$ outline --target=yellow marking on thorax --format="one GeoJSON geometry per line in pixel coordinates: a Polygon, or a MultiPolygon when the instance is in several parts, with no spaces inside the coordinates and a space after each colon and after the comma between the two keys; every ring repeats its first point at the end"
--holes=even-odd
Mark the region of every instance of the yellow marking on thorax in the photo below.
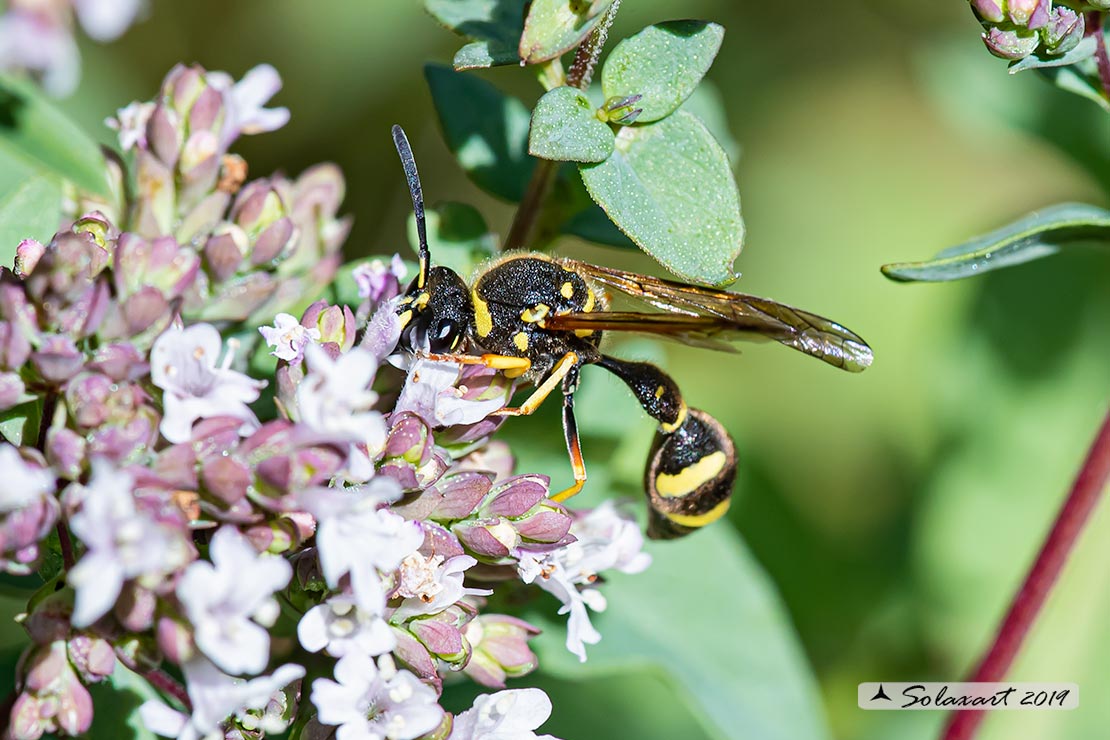
{"type": "Polygon", "coordinates": [[[677,416],[673,423],[661,423],[660,426],[661,431],[668,434],[675,432],[682,424],[686,419],[688,411],[687,407],[683,401],[677,416]]]}
{"type": "Polygon", "coordinates": [[[493,324],[492,317],[487,304],[484,300],[480,298],[476,290],[472,290],[472,296],[474,308],[475,324],[475,328],[479,337],[485,337],[489,335],[492,330],[493,324]]]}
{"type": "Polygon", "coordinates": [[[697,488],[715,478],[724,468],[728,461],[726,454],[722,451],[718,450],[703,457],[675,474],[660,473],[655,480],[655,488],[659,495],[667,498],[684,496],[694,492],[697,488]]]}
{"type": "Polygon", "coordinates": [[[563,283],[560,289],[560,294],[565,298],[569,300],[573,297],[574,293],[574,288],[573,284],[569,281],[563,283]]]}
{"type": "Polygon", "coordinates": [[[550,311],[550,307],[546,304],[540,303],[531,308],[527,308],[522,311],[520,315],[522,320],[527,323],[537,323],[543,320],[550,311]]]}
{"type": "Polygon", "coordinates": [[[671,521],[681,526],[692,528],[697,528],[705,526],[719,519],[729,510],[731,499],[726,498],[707,512],[698,514],[663,513],[664,516],[671,521]]]}
{"type": "Polygon", "coordinates": [[[399,323],[402,329],[410,322],[413,316],[413,310],[405,310],[399,317],[399,323]]]}
{"type": "Polygon", "coordinates": [[[414,304],[417,309],[422,309],[426,307],[430,299],[430,294],[426,292],[419,294],[415,300],[414,304]]]}
{"type": "Polygon", "coordinates": [[[529,345],[529,340],[528,335],[524,332],[517,332],[513,338],[513,342],[519,351],[526,352],[529,345]]]}
{"type": "Polygon", "coordinates": [[[582,309],[583,312],[591,312],[595,306],[596,298],[594,291],[587,285],[587,297],[582,309]]]}

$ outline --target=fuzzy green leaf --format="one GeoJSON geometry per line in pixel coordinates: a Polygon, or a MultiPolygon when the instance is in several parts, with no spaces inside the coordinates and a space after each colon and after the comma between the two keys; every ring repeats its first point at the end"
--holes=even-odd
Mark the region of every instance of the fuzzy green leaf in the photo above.
{"type": "Polygon", "coordinates": [[[693,708],[715,738],[783,740],[827,738],[818,692],[788,616],[767,577],[728,526],[711,526],[685,539],[647,545],[655,560],[645,572],[633,575],[613,574],[602,588],[609,608],[590,618],[603,637],[598,644],[587,646],[588,661],[581,664],[564,646],[566,631],[563,617],[527,616],[545,629],[534,641],[545,674],[577,679],[633,672],[659,674],[673,686],[675,699],[693,708]]]}
{"type": "MultiPolygon", "coordinates": [[[[498,246],[496,238],[489,230],[481,214],[472,206],[456,202],[444,202],[426,210],[427,239],[434,264],[448,267],[464,277],[470,274],[475,267],[494,255],[498,246]]],[[[410,215],[408,221],[408,238],[415,252],[418,248],[415,215],[410,215]]]]}
{"type": "Polygon", "coordinates": [[[933,259],[921,262],[894,263],[882,266],[882,271],[889,279],[902,282],[926,281],[933,282],[956,280],[1027,262],[1057,253],[1063,245],[1078,242],[1101,241],[1110,243],[1110,211],[1083,204],[1058,204],[1033,213],[1005,227],[942,251],[933,259]]]}
{"type": "Polygon", "coordinates": [[[682,105],[681,109],[696,115],[705,125],[727,154],[730,164],[735,166],[740,156],[740,146],[732,134],[728,122],[723,97],[718,87],[709,80],[703,80],[682,105]]]}
{"type": "Polygon", "coordinates": [[[146,728],[139,716],[138,709],[145,701],[154,700],[167,703],[146,680],[117,662],[115,669],[106,682],[94,684],[89,687],[96,710],[92,726],[87,736],[91,740],[155,740],[158,736],[146,728]]]}
{"type": "Polygon", "coordinates": [[[659,120],[676,110],[691,94],[710,67],[720,48],[725,29],[716,23],[691,20],[679,20],[652,25],[619,43],[608,57],[602,71],[602,88],[606,98],[642,95],[636,106],[643,111],[636,120],[641,123],[659,120]]]}
{"type": "Polygon", "coordinates": [[[524,24],[523,34],[520,39],[518,51],[520,59],[529,64],[538,64],[558,57],[580,44],[600,21],[602,16],[611,4],[610,0],[533,0],[524,24]]]}
{"type": "Polygon", "coordinates": [[[425,74],[447,145],[471,180],[483,190],[510,202],[518,202],[523,196],[535,164],[527,153],[527,140],[530,121],[529,111],[519,100],[505,95],[490,83],[473,75],[461,73],[443,65],[426,65],[425,74]]]}
{"type": "Polygon", "coordinates": [[[474,40],[456,52],[453,66],[459,70],[518,63],[517,47],[523,30],[525,0],[425,0],[425,9],[440,23],[454,32],[474,40]]]}
{"type": "Polygon", "coordinates": [[[529,153],[543,159],[592,163],[604,161],[613,152],[614,136],[612,129],[595,115],[595,109],[583,92],[575,88],[563,86],[549,91],[538,102],[532,115],[529,139],[529,153]]]}
{"type": "Polygon", "coordinates": [[[15,153],[39,170],[52,173],[70,181],[82,189],[95,194],[110,195],[104,160],[99,148],[88,135],[43,97],[42,93],[31,85],[8,77],[0,76],[0,145],[15,153]]]}
{"type": "Polygon", "coordinates": [[[590,194],[612,220],[638,246],[683,280],[717,286],[727,285],[737,278],[731,266],[741,251],[744,231],[739,195],[725,152],[699,119],[690,113],[680,111],[652,125],[624,127],[618,135],[614,152],[604,163],[579,166],[583,181],[590,194]]]}
{"type": "Polygon", "coordinates": [[[38,437],[41,424],[41,419],[43,408],[41,400],[33,398],[25,402],[0,412],[0,437],[13,445],[19,446],[28,443],[33,443],[38,437]]]}
{"type": "Polygon", "coordinates": [[[1025,70],[1067,66],[1075,64],[1094,56],[1097,46],[1096,37],[1088,36],[1068,52],[1062,55],[1055,56],[1045,53],[1039,54],[1035,52],[1023,59],[1012,62],[1007,69],[1011,75],[1025,70]]]}
{"type": "Polygon", "coordinates": [[[44,243],[48,242],[59,226],[62,207],[62,188],[58,179],[50,175],[33,175],[12,190],[0,197],[0,265],[12,266],[16,248],[21,240],[32,238],[44,243]]]}

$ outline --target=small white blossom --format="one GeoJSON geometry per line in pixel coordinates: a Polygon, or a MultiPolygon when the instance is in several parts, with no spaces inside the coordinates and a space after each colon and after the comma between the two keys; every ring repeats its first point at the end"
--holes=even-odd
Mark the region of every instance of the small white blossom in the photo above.
{"type": "Polygon", "coordinates": [[[464,391],[456,387],[464,367],[459,363],[433,361],[418,357],[409,367],[407,378],[395,407],[394,414],[411,411],[433,426],[443,426],[464,425],[477,423],[507,404],[508,392],[489,399],[473,400],[463,398],[464,391]]]}
{"type": "Polygon", "coordinates": [[[0,444],[0,514],[5,514],[21,509],[55,491],[55,478],[49,469],[40,468],[25,461],[14,446],[5,442],[0,444]]]}
{"type": "Polygon", "coordinates": [[[491,695],[485,694],[478,696],[470,709],[456,716],[449,740],[556,740],[550,735],[537,736],[534,731],[548,719],[552,710],[550,699],[540,688],[525,688],[500,691],[491,695]]]}
{"type": "Polygon", "coordinates": [[[305,670],[301,665],[287,664],[276,669],[272,675],[245,680],[226,675],[205,658],[197,658],[186,663],[183,668],[187,691],[192,705],[192,714],[187,716],[155,700],[146,701],[139,709],[140,718],[147,729],[156,734],[181,740],[207,740],[212,737],[224,738],[224,732],[215,733],[231,715],[239,716],[250,710],[264,709],[275,693],[304,676],[305,670]]]}
{"type": "Polygon", "coordinates": [[[287,584],[292,574],[292,567],[281,557],[258,552],[234,526],[224,525],[213,535],[209,551],[212,562],[196,561],[187,568],[177,587],[177,594],[194,629],[194,638],[198,648],[222,670],[232,674],[256,674],[266,667],[269,657],[270,640],[266,627],[272,626],[280,608],[271,594],[287,584]]]}
{"type": "Polygon", "coordinates": [[[424,536],[420,525],[379,507],[400,497],[400,486],[391,478],[379,477],[362,486],[347,488],[317,488],[306,491],[299,498],[300,505],[318,521],[316,540],[322,574],[330,587],[337,588],[342,577],[348,574],[352,592],[359,607],[377,615],[384,611],[385,595],[379,570],[389,572],[397,569],[403,560],[422,545],[424,536]]]}
{"type": "Polygon", "coordinates": [[[442,722],[443,715],[434,690],[421,682],[411,672],[396,669],[390,656],[383,656],[376,665],[369,656],[353,651],[340,658],[335,667],[335,680],[317,679],[312,683],[311,701],[318,711],[318,718],[321,723],[338,727],[335,740],[412,740],[435,729],[442,722]]]}
{"type": "Polygon", "coordinates": [[[268,346],[275,348],[272,355],[291,364],[297,362],[302,358],[305,346],[311,342],[318,342],[322,335],[318,328],[306,328],[292,315],[285,313],[280,313],[275,317],[274,326],[260,326],[259,330],[268,346]]]}
{"type": "Polygon", "coordinates": [[[200,323],[184,329],[171,328],[158,337],[151,350],[151,378],[153,383],[164,391],[164,414],[160,427],[161,434],[172,443],[187,442],[191,437],[193,423],[199,419],[214,416],[232,416],[243,421],[239,432],[246,435],[260,426],[257,418],[247,405],[258,399],[260,389],[267,384],[230,368],[234,352],[227,353],[222,364],[217,365],[221,347],[220,335],[212,325],[200,323]]]}
{"type": "Polygon", "coordinates": [[[87,34],[96,41],[107,42],[114,40],[120,36],[134,23],[144,6],[143,0],[73,0],[74,9],[81,25],[87,34]]]}
{"type": "Polygon", "coordinates": [[[154,102],[142,102],[136,101],[117,111],[116,117],[106,119],[105,124],[110,128],[118,132],[118,140],[122,149],[125,153],[135,147],[146,148],[146,129],[151,116],[156,108],[154,102]]]}
{"type": "Polygon", "coordinates": [[[41,77],[43,87],[49,93],[56,96],[68,95],[76,88],[80,73],[80,58],[77,46],[68,28],[63,24],[52,20],[49,15],[21,9],[10,9],[0,17],[0,71],[27,70],[38,73],[41,77]]]}
{"type": "Polygon", "coordinates": [[[327,601],[308,610],[298,624],[298,637],[303,647],[311,652],[323,650],[329,655],[340,657],[350,652],[358,652],[375,657],[390,651],[396,646],[396,640],[391,629],[379,613],[374,613],[360,608],[351,594],[338,594],[330,597],[327,601]]]}
{"type": "Polygon", "coordinates": [[[585,645],[599,642],[601,637],[590,621],[587,606],[594,611],[604,611],[608,604],[601,592],[588,587],[596,582],[598,574],[605,570],[616,570],[630,574],[642,571],[650,565],[650,555],[642,552],[643,539],[635,522],[621,515],[611,501],[607,501],[575,522],[569,530],[578,540],[556,550],[542,553],[522,548],[518,550],[518,573],[525,583],[535,583],[564,603],[558,614],[569,614],[566,647],[584,662],[586,658],[585,645]]]}
{"type": "Polygon", "coordinates": [[[225,149],[241,135],[248,135],[274,131],[285,125],[291,116],[287,108],[264,108],[265,104],[282,88],[282,81],[279,74],[272,65],[262,64],[250,69],[238,83],[233,82],[231,76],[223,72],[210,72],[207,76],[209,83],[222,92],[224,97],[226,116],[221,137],[221,146],[225,149]]]}
{"type": "Polygon", "coordinates": [[[464,572],[478,562],[474,557],[464,555],[457,556],[445,561],[441,555],[428,558],[415,551],[401,562],[397,592],[404,600],[391,617],[392,621],[399,623],[416,616],[439,613],[457,602],[465,595],[489,595],[493,591],[486,589],[464,588],[464,572]]]}
{"type": "Polygon", "coordinates": [[[407,269],[399,254],[394,254],[388,266],[380,259],[374,259],[359,265],[351,272],[357,286],[359,297],[377,303],[392,298],[399,290],[401,281],[407,275],[407,269]]]}
{"type": "Polygon", "coordinates": [[[134,481],[128,472],[117,470],[111,462],[98,458],[92,461],[92,475],[88,486],[73,485],[66,494],[81,506],[70,519],[70,528],[86,547],[85,553],[68,574],[68,583],[77,591],[72,623],[78,627],[87,626],[105,614],[115,604],[125,581],[145,577],[156,583],[186,563],[190,554],[182,533],[168,525],[159,522],[148,512],[137,510],[132,493],[134,481]]]}

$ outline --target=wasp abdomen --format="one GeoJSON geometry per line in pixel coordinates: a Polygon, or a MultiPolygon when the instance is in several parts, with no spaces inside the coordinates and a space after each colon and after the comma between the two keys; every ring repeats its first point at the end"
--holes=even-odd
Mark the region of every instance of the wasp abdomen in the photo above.
{"type": "Polygon", "coordinates": [[[737,470],[737,459],[734,442],[721,423],[705,412],[691,407],[675,431],[668,433],[661,430],[656,436],[645,472],[645,488],[650,508],[647,535],[654,539],[670,539],[683,536],[722,517],[728,510],[737,470]]]}

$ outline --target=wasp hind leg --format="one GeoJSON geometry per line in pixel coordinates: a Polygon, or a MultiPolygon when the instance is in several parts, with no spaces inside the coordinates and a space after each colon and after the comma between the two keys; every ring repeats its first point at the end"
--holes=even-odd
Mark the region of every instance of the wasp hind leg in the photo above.
{"type": "Polygon", "coordinates": [[[683,536],[722,517],[728,510],[737,470],[737,457],[734,442],[721,423],[704,411],[687,407],[676,384],[665,372],[650,363],[624,361],[604,356],[598,364],[619,377],[630,389],[646,412],[660,424],[646,465],[644,485],[650,509],[647,535],[654,539],[670,539],[683,536]]]}
{"type": "Polygon", "coordinates": [[[567,500],[581,491],[587,479],[587,475],[582,454],[581,444],[573,409],[573,391],[565,392],[563,408],[563,425],[566,444],[575,484],[549,497],[554,501],[561,502],[567,500]]]}

